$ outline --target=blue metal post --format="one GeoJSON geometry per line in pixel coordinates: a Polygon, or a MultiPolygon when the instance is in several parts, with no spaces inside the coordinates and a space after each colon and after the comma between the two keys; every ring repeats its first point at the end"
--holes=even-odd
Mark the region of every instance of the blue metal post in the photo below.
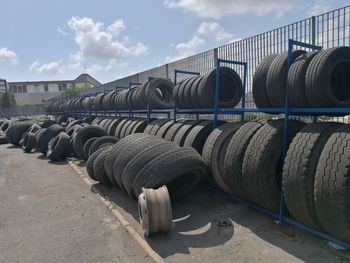
{"type": "MultiPolygon", "coordinates": [[[[244,71],[243,82],[243,86],[242,103],[242,109],[245,109],[245,105],[246,91],[247,75],[247,69],[248,71],[247,63],[245,63],[244,66],[244,71]]],[[[241,116],[241,121],[244,121],[245,119],[245,113],[243,110],[241,116]]]]}
{"type": "MultiPolygon", "coordinates": [[[[174,100],[173,111],[173,122],[176,123],[176,115],[177,113],[175,101],[174,100]]],[[[174,75],[174,86],[176,86],[177,82],[177,71],[175,68],[174,75]]]]}
{"type": "Polygon", "coordinates": [[[214,129],[216,129],[218,125],[218,105],[220,89],[220,59],[217,59],[216,64],[216,73],[215,88],[214,105],[214,129]]]}

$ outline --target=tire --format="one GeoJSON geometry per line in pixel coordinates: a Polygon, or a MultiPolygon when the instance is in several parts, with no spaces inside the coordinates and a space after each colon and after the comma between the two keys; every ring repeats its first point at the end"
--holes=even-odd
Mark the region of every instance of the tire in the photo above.
{"type": "Polygon", "coordinates": [[[182,108],[180,98],[179,94],[180,96],[179,90],[184,81],[185,80],[178,82],[175,86],[173,91],[173,95],[174,101],[176,108],[182,108]]]}
{"type": "Polygon", "coordinates": [[[190,133],[190,132],[195,126],[200,124],[204,120],[192,120],[190,121],[186,121],[176,133],[172,141],[176,143],[180,146],[183,146],[188,134],[190,133]]]}
{"type": "Polygon", "coordinates": [[[305,88],[305,81],[306,73],[308,66],[313,58],[320,52],[315,50],[314,52],[305,53],[295,59],[288,72],[287,83],[287,93],[289,102],[291,107],[300,108],[309,108],[310,106],[306,95],[305,88]]]}
{"type": "Polygon", "coordinates": [[[106,131],[102,128],[95,126],[93,126],[89,125],[78,130],[74,137],[73,144],[74,152],[79,159],[84,159],[84,155],[83,150],[85,142],[89,139],[93,137],[100,137],[105,135],[106,131]]]}
{"type": "Polygon", "coordinates": [[[37,140],[37,148],[42,154],[46,155],[48,148],[48,144],[50,140],[56,136],[65,129],[61,126],[57,124],[54,124],[52,125],[41,133],[37,140]]]}
{"type": "Polygon", "coordinates": [[[115,137],[119,139],[121,139],[120,137],[123,126],[130,120],[127,119],[123,119],[118,125],[116,128],[115,133],[115,137]]]}
{"type": "Polygon", "coordinates": [[[60,132],[56,137],[52,138],[48,144],[48,150],[46,155],[47,157],[48,158],[54,161],[59,161],[65,159],[66,155],[65,156],[67,146],[68,146],[70,138],[69,135],[64,132],[60,132]]]}
{"type": "Polygon", "coordinates": [[[94,152],[88,159],[86,163],[86,166],[87,172],[90,178],[94,180],[94,181],[98,181],[97,177],[94,175],[93,166],[94,162],[98,156],[99,156],[101,152],[105,151],[106,148],[112,148],[112,146],[106,146],[108,147],[103,147],[94,152]]]}
{"type": "Polygon", "coordinates": [[[314,192],[315,196],[315,202],[317,214],[323,227],[327,232],[344,241],[350,242],[350,204],[349,200],[350,194],[350,179],[349,175],[350,161],[350,125],[344,125],[331,135],[323,149],[316,169],[315,182],[315,188],[314,192]]]}
{"type": "Polygon", "coordinates": [[[197,109],[197,108],[201,108],[199,99],[198,98],[198,89],[201,84],[201,82],[204,76],[199,76],[193,84],[191,88],[190,99],[192,108],[197,109]]]}
{"type": "MultiPolygon", "coordinates": [[[[276,58],[272,62],[268,70],[266,81],[266,88],[268,97],[273,107],[278,108],[283,108],[285,105],[286,90],[288,69],[288,53],[286,52],[276,56],[276,58]]],[[[292,53],[292,62],[299,56],[307,52],[300,50],[294,50],[292,53]]]]}
{"type": "Polygon", "coordinates": [[[350,93],[348,88],[350,84],[349,72],[350,58],[350,47],[336,47],[320,51],[311,61],[307,69],[305,81],[305,87],[306,95],[311,107],[340,107],[345,108],[350,106],[350,93]]]}
{"type": "Polygon", "coordinates": [[[112,147],[105,147],[103,151],[97,156],[93,164],[93,173],[96,178],[100,183],[104,185],[111,186],[112,184],[112,182],[111,182],[106,174],[104,166],[104,162],[112,147]]]}
{"type": "MultiPolygon", "coordinates": [[[[240,101],[242,97],[243,92],[243,88],[242,81],[240,77],[237,72],[230,68],[226,67],[220,67],[220,92],[218,102],[218,107],[224,108],[235,107],[240,101]]],[[[216,69],[213,69],[203,77],[198,88],[198,101],[200,104],[201,108],[213,108],[214,106],[215,89],[216,69]]]]}
{"type": "Polygon", "coordinates": [[[193,79],[192,77],[190,81],[189,81],[184,89],[183,94],[183,99],[185,107],[185,108],[190,109],[194,109],[191,96],[191,92],[195,87],[195,83],[198,79],[200,77],[194,77],[193,79]]]}
{"type": "Polygon", "coordinates": [[[31,152],[35,147],[36,145],[36,137],[34,133],[29,132],[25,135],[24,140],[22,146],[23,151],[27,153],[31,152]]]}
{"type": "Polygon", "coordinates": [[[272,54],[267,56],[260,62],[255,71],[253,78],[252,90],[253,94],[253,99],[255,104],[257,108],[272,108],[272,105],[267,94],[266,83],[267,76],[268,70],[272,62],[276,57],[277,56],[276,54],[272,54]]]}
{"type": "Polygon", "coordinates": [[[130,125],[128,127],[125,132],[125,136],[124,137],[128,136],[129,135],[133,134],[132,131],[137,124],[141,121],[145,121],[143,119],[139,120],[141,119],[134,119],[130,125]]]}
{"type": "Polygon", "coordinates": [[[181,86],[178,92],[179,92],[179,97],[182,108],[187,109],[189,109],[190,108],[187,102],[188,101],[190,101],[184,97],[189,93],[191,89],[191,85],[192,83],[196,78],[197,77],[193,77],[186,79],[182,85],[181,86]]]}
{"type": "Polygon", "coordinates": [[[173,120],[170,120],[168,121],[161,126],[157,131],[155,135],[156,136],[162,138],[164,138],[167,132],[174,124],[173,120]]]}
{"type": "Polygon", "coordinates": [[[213,130],[213,121],[203,121],[195,126],[188,134],[182,146],[186,146],[194,148],[199,154],[202,154],[203,147],[207,138],[213,130]]]}
{"type": "MultiPolygon", "coordinates": [[[[142,149],[135,155],[133,157],[127,164],[124,169],[122,173],[122,180],[123,188],[129,195],[132,199],[138,199],[133,189],[133,183],[135,178],[138,173],[145,165],[158,156],[163,154],[169,151],[174,147],[173,143],[169,142],[163,143],[155,143],[146,147],[142,149]]],[[[142,143],[142,141],[139,142],[142,143]]]]}
{"type": "Polygon", "coordinates": [[[6,120],[0,127],[0,133],[6,133],[9,128],[13,125],[13,122],[10,120],[6,120]]]}
{"type": "Polygon", "coordinates": [[[170,119],[165,118],[163,119],[158,119],[155,123],[154,121],[152,129],[149,132],[149,134],[155,136],[159,129],[166,123],[170,121],[170,119]]]}
{"type": "Polygon", "coordinates": [[[314,228],[321,229],[321,224],[317,215],[314,198],[314,188],[316,168],[322,151],[327,141],[334,131],[342,125],[338,123],[314,123],[316,124],[307,125],[296,134],[289,147],[284,163],[282,178],[282,187],[286,205],[292,217],[304,224],[314,228]]]}
{"type": "Polygon", "coordinates": [[[137,197],[141,193],[142,187],[149,188],[158,188],[159,186],[166,185],[169,191],[170,196],[173,201],[179,199],[188,193],[194,187],[200,183],[204,177],[207,168],[201,156],[193,149],[189,147],[178,147],[174,146],[174,149],[160,155],[149,162],[139,171],[134,180],[133,184],[133,188],[137,197]],[[170,174],[169,171],[173,171],[170,174]]]}
{"type": "Polygon", "coordinates": [[[156,119],[154,120],[148,124],[146,128],[145,128],[143,133],[148,134],[150,134],[150,132],[153,128],[155,124],[157,124],[160,120],[161,119],[156,119]]]}
{"type": "Polygon", "coordinates": [[[226,150],[231,139],[234,134],[245,124],[242,122],[237,122],[239,123],[234,123],[230,126],[229,126],[221,132],[215,141],[212,148],[210,164],[211,172],[212,177],[219,187],[224,191],[230,193],[230,189],[224,178],[224,161],[226,150]]]}
{"type": "Polygon", "coordinates": [[[247,148],[250,141],[253,136],[266,122],[264,121],[251,121],[242,125],[237,131],[231,138],[228,144],[225,155],[224,159],[223,172],[223,180],[230,190],[231,193],[244,199],[246,199],[246,194],[244,193],[242,179],[242,171],[243,159],[247,148]]]}
{"type": "Polygon", "coordinates": [[[33,123],[31,122],[17,122],[19,123],[15,123],[10,127],[9,127],[6,133],[6,139],[12,144],[16,146],[18,146],[22,137],[23,133],[25,133],[31,127],[33,123]]]}
{"type": "Polygon", "coordinates": [[[111,136],[115,136],[115,133],[118,126],[121,121],[125,119],[126,118],[117,118],[119,119],[114,119],[109,125],[107,129],[107,134],[111,136]]]}
{"type": "Polygon", "coordinates": [[[127,147],[120,148],[119,154],[117,156],[114,161],[113,166],[113,176],[118,185],[121,189],[123,189],[123,185],[122,178],[123,170],[126,166],[129,161],[139,152],[144,148],[151,145],[164,143],[164,141],[157,137],[153,136],[149,136],[149,137],[144,138],[141,140],[137,140],[129,143],[127,147]]]}
{"type": "Polygon", "coordinates": [[[131,132],[130,136],[132,134],[139,133],[143,133],[148,124],[148,121],[146,120],[142,120],[140,121],[135,125],[131,131],[131,132]]]}
{"type": "Polygon", "coordinates": [[[126,131],[130,125],[132,125],[134,121],[134,119],[129,119],[123,126],[120,132],[119,137],[121,139],[125,137],[126,131]]]}
{"type": "Polygon", "coordinates": [[[115,159],[117,158],[120,153],[120,151],[126,147],[132,142],[148,137],[149,135],[141,133],[137,133],[139,134],[133,134],[122,139],[117,142],[112,148],[105,160],[105,165],[104,165],[106,173],[109,179],[112,183],[113,185],[117,185],[117,184],[113,176],[113,167],[115,159]]]}
{"type": "Polygon", "coordinates": [[[90,147],[89,148],[88,157],[90,156],[101,147],[102,144],[108,143],[112,143],[113,145],[119,141],[116,137],[110,136],[102,136],[93,141],[90,147]]]}
{"type": "MultiPolygon", "coordinates": [[[[284,120],[270,120],[256,132],[250,141],[244,156],[242,169],[243,187],[248,199],[271,211],[279,211],[280,193],[279,181],[282,174],[281,159],[283,136],[284,120]]],[[[289,126],[288,145],[295,135],[304,125],[304,123],[297,121],[289,121],[289,126]]]]}
{"type": "Polygon", "coordinates": [[[89,139],[84,143],[83,149],[83,153],[84,159],[88,160],[86,159],[88,159],[90,155],[89,154],[89,150],[92,143],[98,138],[100,137],[93,137],[89,139]]]}
{"type": "Polygon", "coordinates": [[[174,103],[173,98],[173,92],[174,86],[172,82],[170,80],[162,78],[155,78],[150,81],[145,90],[145,94],[149,104],[151,108],[156,109],[165,109],[172,108],[174,103]]]}

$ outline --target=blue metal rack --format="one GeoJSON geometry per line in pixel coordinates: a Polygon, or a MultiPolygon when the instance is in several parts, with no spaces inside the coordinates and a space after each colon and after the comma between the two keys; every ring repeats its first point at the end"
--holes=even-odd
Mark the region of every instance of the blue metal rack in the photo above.
{"type": "MultiPolygon", "coordinates": [[[[341,113],[350,114],[350,108],[290,108],[288,104],[288,98],[286,94],[285,99],[285,108],[245,108],[245,96],[247,92],[246,88],[247,80],[247,74],[248,66],[246,62],[217,59],[216,64],[216,78],[215,87],[214,108],[196,109],[178,109],[175,104],[173,109],[151,109],[148,105],[147,109],[135,110],[131,109],[125,110],[120,110],[116,109],[115,112],[110,111],[110,117],[113,112],[117,116],[123,114],[127,114],[130,119],[134,113],[141,114],[147,114],[148,121],[149,123],[151,114],[167,114],[170,118],[170,114],[173,113],[173,119],[176,123],[177,114],[181,114],[185,113],[192,114],[196,114],[198,119],[200,114],[206,114],[210,113],[214,115],[214,128],[218,127],[218,118],[220,114],[241,115],[241,121],[245,121],[245,113],[253,112],[258,113],[284,114],[284,126],[282,152],[282,162],[284,162],[288,146],[288,122],[290,116],[295,116],[315,114],[334,113],[341,113]],[[239,65],[243,67],[243,93],[241,103],[241,107],[233,108],[219,108],[220,80],[220,66],[223,64],[239,65]]],[[[234,201],[242,203],[253,209],[277,219],[280,226],[283,227],[285,223],[295,226],[305,231],[345,248],[350,250],[350,244],[327,234],[307,226],[295,220],[284,215],[285,206],[283,193],[281,190],[280,201],[280,207],[278,212],[273,212],[248,201],[242,199],[233,195],[221,192],[219,192],[234,201]]],[[[288,69],[292,63],[292,51],[295,46],[307,48],[314,50],[321,50],[322,47],[309,44],[289,39],[288,44],[288,69]]],[[[201,75],[197,72],[194,72],[174,69],[174,84],[177,84],[178,74],[195,75],[201,75]]],[[[98,117],[99,111],[89,111],[89,117],[93,113],[98,117]]],[[[139,83],[129,83],[129,89],[136,85],[142,85],[139,83]]],[[[86,112],[79,112],[80,117],[86,112]]],[[[89,96],[99,94],[89,94],[89,96]]],[[[77,117],[77,112],[74,113],[77,117]]],[[[153,79],[151,76],[149,80],[153,79]]],[[[102,114],[105,116],[106,112],[102,114]]]]}

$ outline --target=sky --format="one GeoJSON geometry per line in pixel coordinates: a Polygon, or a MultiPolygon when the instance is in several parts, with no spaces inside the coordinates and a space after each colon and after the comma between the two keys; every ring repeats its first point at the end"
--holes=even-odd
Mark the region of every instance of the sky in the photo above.
{"type": "Polygon", "coordinates": [[[337,0],[185,0],[130,0],[126,1],[116,0],[62,0],[58,1],[38,0],[0,0],[1,11],[0,20],[0,77],[12,81],[51,80],[73,79],[83,72],[88,73],[102,83],[108,82],[123,77],[229,43],[325,12],[348,5],[349,1],[337,0]]]}

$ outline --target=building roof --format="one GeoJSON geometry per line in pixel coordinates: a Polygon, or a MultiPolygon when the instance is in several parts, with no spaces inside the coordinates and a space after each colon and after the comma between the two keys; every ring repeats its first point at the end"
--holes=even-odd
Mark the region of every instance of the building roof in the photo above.
{"type": "Polygon", "coordinates": [[[76,79],[72,80],[64,80],[44,81],[20,81],[8,82],[9,85],[16,84],[23,84],[27,85],[34,84],[62,84],[81,83],[88,83],[93,85],[94,86],[100,85],[102,84],[88,74],[84,73],[82,74],[80,74],[76,79]]]}
{"type": "Polygon", "coordinates": [[[80,75],[73,81],[76,83],[89,83],[93,85],[94,86],[101,85],[101,83],[94,78],[89,75],[89,74],[84,73],[80,75]]]}

